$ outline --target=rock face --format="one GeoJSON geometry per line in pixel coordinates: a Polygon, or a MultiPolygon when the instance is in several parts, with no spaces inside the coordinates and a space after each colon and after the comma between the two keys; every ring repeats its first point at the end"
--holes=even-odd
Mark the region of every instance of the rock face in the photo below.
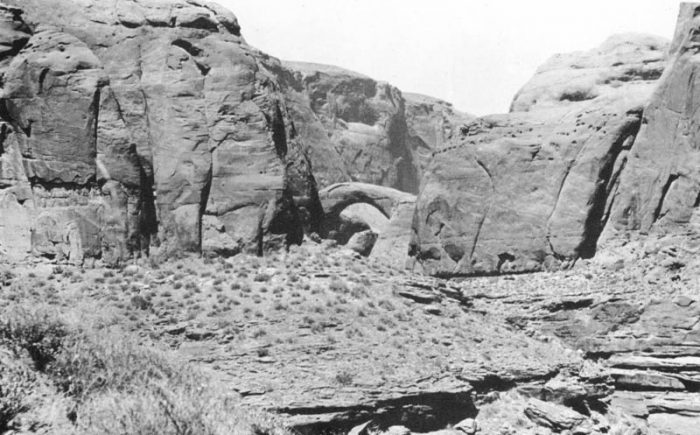
{"type": "Polygon", "coordinates": [[[100,257],[112,264],[146,253],[151,245],[160,245],[164,254],[204,249],[228,253],[244,250],[259,252],[272,246],[301,241],[303,228],[317,225],[320,211],[309,162],[293,128],[284,97],[272,71],[279,63],[246,45],[235,17],[215,4],[192,0],[141,2],[137,1],[97,0],[85,5],[77,0],[8,0],[0,9],[2,32],[0,67],[4,80],[1,100],[0,193],[2,200],[0,251],[20,257],[30,244],[26,225],[31,229],[31,249],[36,253],[79,261],[85,256],[100,257]]]}
{"type": "Polygon", "coordinates": [[[475,116],[455,110],[451,104],[442,100],[420,94],[408,93],[403,93],[407,127],[410,146],[421,169],[421,174],[424,173],[432,158],[434,152],[443,147],[458,134],[462,126],[474,120],[475,116]]]}
{"type": "Polygon", "coordinates": [[[642,111],[664,66],[664,42],[650,37],[614,37],[592,52],[552,58],[516,96],[511,114],[481,117],[462,127],[456,137],[436,152],[425,176],[413,219],[413,235],[410,248],[414,269],[437,275],[464,275],[535,271],[594,254],[600,233],[606,224],[619,177],[642,121],[642,111]]]}
{"type": "Polygon", "coordinates": [[[657,80],[663,73],[666,62],[665,50],[669,44],[666,40],[656,36],[640,34],[619,34],[609,38],[599,47],[590,51],[561,54],[555,55],[539,68],[533,78],[517,93],[511,105],[510,112],[530,111],[548,107],[558,107],[570,105],[574,108],[577,102],[591,100],[610,93],[630,82],[645,82],[657,80]]]}
{"type": "Polygon", "coordinates": [[[422,175],[433,151],[451,136],[461,123],[472,118],[453,109],[450,104],[440,100],[413,94],[404,95],[396,88],[387,83],[376,81],[363,75],[336,67],[298,62],[284,62],[283,67],[277,71],[280,81],[284,86],[293,120],[299,135],[308,146],[317,182],[323,188],[334,183],[352,181],[381,185],[412,193],[417,193],[422,175]]]}
{"type": "Polygon", "coordinates": [[[387,186],[409,192],[417,192],[419,184],[419,169],[408,143],[404,102],[398,89],[386,83],[382,83],[361,75],[335,67],[295,62],[288,62],[284,64],[290,71],[293,78],[289,83],[290,91],[296,100],[301,100],[304,104],[292,104],[295,121],[300,126],[301,136],[309,145],[312,150],[323,150],[311,155],[321,186],[330,182],[345,181],[356,181],[387,186]],[[337,153],[334,164],[322,156],[337,153]],[[335,168],[331,165],[339,163],[345,167],[335,168]],[[343,180],[339,179],[341,174],[348,176],[343,180]]]}
{"type": "Polygon", "coordinates": [[[695,114],[700,104],[700,98],[697,92],[699,66],[697,60],[698,45],[696,35],[700,26],[697,16],[700,11],[700,4],[683,3],[681,7],[676,33],[671,47],[669,64],[645,112],[645,121],[631,150],[626,169],[622,177],[605,237],[606,241],[626,238],[624,234],[658,232],[663,233],[697,231],[700,180],[699,164],[700,154],[697,150],[698,135],[698,123],[695,114]]]}

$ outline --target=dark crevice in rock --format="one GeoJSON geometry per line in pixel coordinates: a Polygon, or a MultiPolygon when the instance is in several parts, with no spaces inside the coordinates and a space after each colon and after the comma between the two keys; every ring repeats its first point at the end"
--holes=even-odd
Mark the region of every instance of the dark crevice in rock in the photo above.
{"type": "Polygon", "coordinates": [[[141,27],[141,24],[136,22],[122,21],[121,20],[119,24],[120,24],[125,27],[131,29],[133,29],[141,27]]]}
{"type": "Polygon", "coordinates": [[[0,158],[5,152],[5,145],[4,145],[10,133],[10,129],[7,124],[2,124],[0,127],[0,158]]]}
{"type": "Polygon", "coordinates": [[[627,164],[627,156],[621,157],[618,154],[618,158],[621,158],[620,165],[619,169],[613,174],[609,182],[609,186],[607,195],[608,201],[605,210],[604,214],[601,220],[601,226],[604,230],[610,217],[611,212],[614,205],[615,201],[617,195],[621,176],[627,164]]]}
{"type": "Polygon", "coordinates": [[[195,62],[194,60],[195,65],[203,76],[206,76],[209,72],[211,69],[209,66],[200,62],[195,60],[195,62]]]}
{"type": "Polygon", "coordinates": [[[207,75],[212,68],[196,58],[202,55],[202,50],[191,43],[183,39],[178,39],[174,41],[173,40],[172,45],[176,46],[182,49],[190,55],[195,65],[203,76],[207,75]]]}
{"type": "Polygon", "coordinates": [[[207,17],[199,17],[197,19],[180,24],[180,27],[192,28],[197,29],[205,30],[213,32],[218,32],[218,28],[217,24],[207,17]]]}
{"type": "MultiPolygon", "coordinates": [[[[399,109],[398,115],[393,118],[387,129],[389,150],[396,163],[397,176],[396,189],[415,194],[418,193],[420,183],[418,169],[410,148],[407,143],[409,139],[408,128],[405,117],[405,110],[403,100],[398,104],[394,103],[399,109]]],[[[391,99],[391,91],[386,93],[391,99]]]]}
{"type": "Polygon", "coordinates": [[[39,84],[38,94],[41,95],[44,91],[44,84],[46,77],[49,72],[49,68],[43,68],[41,72],[39,77],[39,81],[38,86],[39,84]]]}
{"type": "Polygon", "coordinates": [[[506,252],[504,253],[498,254],[498,263],[496,269],[499,274],[501,273],[501,269],[504,263],[509,262],[511,262],[515,261],[516,257],[510,253],[506,252]]]}
{"type": "Polygon", "coordinates": [[[26,125],[20,125],[20,127],[24,134],[27,138],[30,138],[32,134],[32,125],[34,121],[32,120],[28,120],[26,125]]]}
{"type": "MultiPolygon", "coordinates": [[[[490,201],[479,222],[472,242],[471,249],[469,255],[469,259],[473,258],[483,225],[491,209],[492,203],[490,201]]],[[[490,172],[484,163],[477,158],[475,158],[475,161],[480,168],[485,172],[489,180],[491,187],[492,193],[496,194],[495,193],[495,185],[492,176],[490,172]]],[[[501,265],[499,264],[499,270],[501,265]]]]}
{"type": "Polygon", "coordinates": [[[275,104],[274,110],[271,116],[266,114],[267,122],[271,129],[273,144],[274,144],[277,155],[284,161],[288,151],[286,127],[281,109],[279,104],[275,104]]]}
{"type": "Polygon", "coordinates": [[[95,176],[92,176],[83,183],[74,182],[59,180],[61,181],[52,180],[48,180],[36,177],[29,177],[29,181],[32,187],[40,187],[47,191],[55,189],[62,189],[70,191],[80,191],[86,189],[100,189],[104,183],[96,180],[95,176]]]}
{"type": "MultiPolygon", "coordinates": [[[[505,274],[494,269],[493,271],[478,271],[466,272],[438,271],[430,275],[434,277],[447,280],[460,279],[468,279],[486,277],[501,276],[505,274]]],[[[506,275],[529,275],[534,273],[541,272],[541,268],[536,270],[520,270],[508,271],[506,275]]],[[[428,255],[425,255],[417,258],[421,259],[432,258],[428,255]]],[[[439,259],[439,256],[434,259],[439,259]]]]}
{"type": "Polygon", "coordinates": [[[173,45],[181,48],[189,54],[194,57],[199,56],[202,52],[202,50],[195,46],[190,42],[183,39],[177,39],[171,43],[173,45]]]}
{"type": "Polygon", "coordinates": [[[613,173],[615,167],[615,163],[626,144],[638,134],[641,124],[641,112],[638,119],[634,122],[630,122],[621,133],[610,149],[603,162],[598,174],[597,184],[591,200],[591,205],[584,226],[583,238],[576,251],[580,258],[590,258],[594,256],[596,252],[598,239],[604,228],[607,222],[609,205],[609,197],[622,169],[617,173],[613,173]]]}
{"type": "Polygon", "coordinates": [[[142,163],[140,166],[140,177],[141,181],[140,196],[139,200],[141,205],[139,220],[140,248],[141,254],[148,255],[152,237],[158,233],[158,225],[154,192],[154,181],[152,171],[148,172],[144,168],[142,163]]]}
{"type": "MultiPolygon", "coordinates": [[[[289,415],[304,415],[319,416],[320,422],[299,425],[292,428],[304,435],[327,435],[347,432],[354,427],[369,421],[373,427],[384,430],[393,425],[400,425],[416,432],[426,432],[439,430],[454,424],[466,418],[475,418],[479,411],[475,402],[493,392],[511,391],[523,384],[533,383],[542,384],[557,376],[558,370],[551,372],[518,379],[505,379],[496,375],[490,375],[478,380],[469,380],[470,387],[464,391],[448,392],[437,392],[413,394],[381,401],[367,405],[302,407],[296,408],[279,408],[274,411],[289,415]],[[329,417],[323,419],[324,414],[329,417]]],[[[587,413],[596,404],[589,400],[571,401],[570,406],[578,406],[587,413]]]]}
{"type": "Polygon", "coordinates": [[[671,186],[680,176],[677,174],[671,174],[662,188],[661,195],[658,202],[656,207],[653,213],[653,217],[652,222],[657,222],[660,217],[661,211],[668,192],[671,186]]]}
{"type": "Polygon", "coordinates": [[[374,426],[385,429],[390,426],[400,424],[413,431],[424,432],[438,430],[467,418],[475,418],[477,411],[469,391],[463,392],[445,392],[427,393],[405,396],[394,399],[380,401],[371,405],[362,405],[343,407],[321,407],[277,409],[276,411],[290,415],[312,415],[335,414],[331,421],[300,425],[292,428],[302,435],[322,435],[342,433],[346,433],[355,426],[370,420],[374,426]]]}
{"type": "Polygon", "coordinates": [[[309,233],[320,233],[324,216],[323,209],[319,196],[318,185],[313,174],[312,160],[305,151],[303,154],[308,166],[307,182],[307,186],[309,186],[307,193],[308,197],[304,199],[303,205],[297,202],[299,207],[303,206],[306,211],[305,231],[309,233]]]}
{"type": "Polygon", "coordinates": [[[203,217],[204,217],[210,193],[213,176],[213,164],[214,163],[210,162],[210,166],[206,175],[206,181],[201,193],[199,208],[199,213],[197,225],[198,225],[198,233],[197,238],[199,246],[198,247],[199,252],[203,251],[202,250],[203,232],[203,217]]]}

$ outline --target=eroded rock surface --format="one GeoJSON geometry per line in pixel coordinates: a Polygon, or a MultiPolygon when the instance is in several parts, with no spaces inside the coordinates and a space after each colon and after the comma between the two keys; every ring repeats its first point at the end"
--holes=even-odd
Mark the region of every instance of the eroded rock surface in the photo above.
{"type": "Polygon", "coordinates": [[[411,244],[411,255],[415,261],[414,268],[436,275],[472,275],[541,270],[594,254],[598,238],[607,221],[612,198],[629,151],[642,122],[642,112],[654,87],[654,81],[661,71],[664,45],[655,38],[639,37],[625,39],[619,37],[608,41],[592,53],[581,53],[550,61],[516,97],[511,114],[481,117],[462,127],[459,135],[436,152],[427,172],[417,201],[413,224],[414,234],[411,244]],[[584,98],[567,99],[568,86],[578,86],[584,82],[591,88],[584,98]],[[562,83],[546,88],[543,83],[553,81],[552,76],[559,77],[562,83]],[[637,67],[654,73],[626,74],[637,67]],[[590,66],[580,70],[578,63],[590,66]]]}
{"type": "MultiPolygon", "coordinates": [[[[194,1],[160,1],[152,2],[101,0],[85,4],[74,0],[28,1],[8,0],[2,8],[2,69],[3,77],[0,187],[4,205],[0,227],[9,228],[22,216],[29,216],[33,252],[53,256],[66,256],[79,263],[85,255],[100,258],[114,264],[145,253],[155,243],[166,254],[204,249],[226,254],[246,250],[259,252],[267,248],[300,241],[303,229],[317,224],[319,211],[310,164],[295,132],[276,79],[271,72],[279,62],[251,48],[242,39],[236,17],[213,3],[194,1]]],[[[24,232],[21,244],[8,238],[6,229],[0,246],[21,256],[30,233],[24,232]]]]}
{"type": "Polygon", "coordinates": [[[298,62],[285,62],[277,74],[284,85],[293,119],[300,136],[308,146],[317,182],[324,188],[334,183],[352,181],[381,185],[412,193],[417,193],[423,173],[435,149],[445,142],[462,123],[473,118],[456,110],[447,102],[415,94],[404,94],[394,86],[339,67],[298,62]]]}
{"type": "Polygon", "coordinates": [[[685,3],[681,7],[675,38],[672,44],[669,64],[645,112],[645,121],[633,146],[615,198],[610,221],[605,236],[605,241],[614,242],[635,235],[653,232],[670,233],[697,232],[700,177],[698,166],[700,155],[697,150],[698,132],[696,113],[700,100],[697,94],[698,75],[697,50],[697,33],[700,26],[697,15],[700,10],[698,4],[685,3]]]}

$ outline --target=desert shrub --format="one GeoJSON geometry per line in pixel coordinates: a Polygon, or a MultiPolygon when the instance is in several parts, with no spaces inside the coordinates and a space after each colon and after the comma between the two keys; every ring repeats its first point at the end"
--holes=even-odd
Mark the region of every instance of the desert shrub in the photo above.
{"type": "Polygon", "coordinates": [[[62,342],[69,333],[68,325],[57,317],[55,312],[47,308],[42,307],[36,308],[30,308],[19,305],[15,305],[6,308],[0,317],[0,343],[17,353],[23,350],[28,353],[35,365],[36,369],[42,371],[54,360],[61,348],[62,342]]]}
{"type": "Polygon", "coordinates": [[[339,384],[343,386],[345,386],[352,385],[354,380],[355,375],[351,372],[348,370],[341,370],[340,372],[336,373],[335,377],[335,381],[339,384]]]}
{"type": "Polygon", "coordinates": [[[261,434],[278,435],[287,434],[283,427],[270,417],[265,418],[262,414],[256,415],[235,407],[232,399],[195,371],[182,367],[161,380],[153,380],[128,390],[120,390],[109,389],[97,395],[80,410],[78,425],[82,432],[89,434],[132,434],[136,435],[165,434],[221,435],[230,434],[261,434]]]}
{"type": "Polygon", "coordinates": [[[161,381],[173,376],[176,371],[175,365],[159,351],[143,345],[116,329],[110,330],[105,329],[94,331],[80,331],[65,340],[64,346],[49,368],[49,373],[61,390],[81,402],[89,395],[107,390],[128,391],[136,385],[142,385],[152,381],[161,381]]]}
{"type": "Polygon", "coordinates": [[[11,362],[11,355],[2,355],[4,349],[0,348],[0,433],[4,433],[12,429],[13,423],[16,416],[28,410],[29,404],[27,399],[30,395],[33,388],[35,380],[31,372],[25,368],[11,362]]]}
{"type": "MultiPolygon", "coordinates": [[[[70,400],[77,434],[157,434],[222,435],[227,434],[274,435],[289,434],[271,416],[236,406],[221,387],[195,368],[180,361],[170,352],[116,327],[89,321],[82,316],[80,323],[73,324],[63,320],[56,312],[46,309],[14,306],[0,312],[0,352],[5,346],[13,353],[26,352],[30,355],[36,368],[70,400]]],[[[6,428],[18,414],[27,411],[26,398],[31,395],[32,372],[10,371],[11,366],[3,363],[0,353],[0,433],[4,432],[6,428]]]]}
{"type": "Polygon", "coordinates": [[[259,282],[266,282],[270,281],[271,277],[272,276],[268,274],[263,272],[258,272],[254,277],[254,281],[259,282]]]}

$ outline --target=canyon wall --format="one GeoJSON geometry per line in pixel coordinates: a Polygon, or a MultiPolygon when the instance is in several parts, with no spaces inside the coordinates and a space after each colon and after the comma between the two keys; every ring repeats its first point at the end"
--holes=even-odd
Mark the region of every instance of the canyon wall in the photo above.
{"type": "Polygon", "coordinates": [[[594,255],[599,235],[605,226],[627,157],[642,123],[643,111],[665,66],[666,42],[659,38],[640,35],[621,35],[612,38],[593,51],[553,56],[515,96],[510,114],[481,117],[463,126],[456,138],[437,150],[426,172],[413,219],[413,237],[410,248],[413,269],[443,276],[528,272],[565,266],[577,259],[594,255]]]}
{"type": "Polygon", "coordinates": [[[382,255],[395,259],[409,255],[408,266],[416,271],[445,276],[527,272],[568,266],[605,246],[650,232],[682,232],[694,229],[700,182],[695,166],[695,61],[697,25],[693,5],[683,5],[671,48],[662,38],[633,34],[614,36],[594,50],[553,56],[515,96],[510,113],[477,118],[460,112],[444,101],[416,94],[404,94],[394,86],[336,67],[278,60],[246,44],[235,16],[214,4],[197,0],[151,1],[6,0],[0,7],[0,75],[0,255],[18,259],[30,253],[80,263],[92,257],[114,265],[155,251],[167,257],[193,251],[229,255],[243,251],[258,253],[301,242],[305,233],[328,233],[330,225],[317,192],[337,183],[369,183],[418,195],[414,206],[405,201],[392,226],[391,255],[384,246],[382,255]]]}

